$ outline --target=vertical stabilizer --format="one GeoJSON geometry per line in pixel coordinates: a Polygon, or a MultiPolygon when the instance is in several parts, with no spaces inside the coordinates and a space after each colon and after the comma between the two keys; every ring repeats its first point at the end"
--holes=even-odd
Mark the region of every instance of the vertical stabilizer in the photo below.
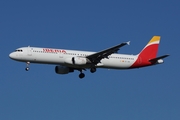
{"type": "Polygon", "coordinates": [[[160,36],[153,36],[152,38],[148,43],[137,56],[137,60],[135,62],[131,67],[132,68],[147,66],[152,64],[149,60],[156,58],[158,50],[158,48],[160,41],[160,36]]]}
{"type": "Polygon", "coordinates": [[[157,56],[158,48],[160,41],[160,36],[153,36],[152,38],[148,43],[139,54],[139,57],[143,58],[145,61],[145,59],[148,60],[156,57],[157,56]]]}

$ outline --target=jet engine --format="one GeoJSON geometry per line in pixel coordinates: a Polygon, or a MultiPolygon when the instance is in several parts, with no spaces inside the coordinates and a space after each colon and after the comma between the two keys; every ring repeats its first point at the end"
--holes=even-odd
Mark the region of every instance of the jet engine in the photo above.
{"type": "Polygon", "coordinates": [[[78,65],[85,65],[87,62],[88,64],[88,62],[87,58],[79,57],[74,57],[70,58],[66,58],[65,60],[65,63],[69,64],[78,65]]]}
{"type": "Polygon", "coordinates": [[[67,74],[71,72],[74,72],[74,69],[64,66],[56,66],[55,68],[55,72],[58,74],[67,74]]]}

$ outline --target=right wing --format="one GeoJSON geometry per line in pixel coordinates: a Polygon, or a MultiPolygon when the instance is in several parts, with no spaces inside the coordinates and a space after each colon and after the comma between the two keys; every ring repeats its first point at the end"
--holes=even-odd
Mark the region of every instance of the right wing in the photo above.
{"type": "Polygon", "coordinates": [[[86,57],[89,61],[90,60],[91,63],[96,65],[96,64],[100,63],[100,61],[104,58],[108,58],[108,56],[114,53],[117,53],[120,48],[126,45],[129,45],[130,44],[130,40],[129,42],[122,43],[113,47],[106,49],[96,53],[90,55],[86,57]]]}

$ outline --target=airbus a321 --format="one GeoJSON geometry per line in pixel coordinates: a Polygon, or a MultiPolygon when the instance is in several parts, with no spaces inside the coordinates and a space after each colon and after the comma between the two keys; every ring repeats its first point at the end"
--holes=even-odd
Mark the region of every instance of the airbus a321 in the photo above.
{"type": "Polygon", "coordinates": [[[75,71],[76,70],[80,71],[79,78],[83,78],[86,76],[83,72],[87,69],[89,69],[91,73],[95,73],[97,68],[118,69],[129,69],[150,66],[163,63],[163,58],[167,57],[170,55],[165,55],[158,57],[156,57],[158,51],[158,47],[160,42],[160,36],[153,36],[152,38],[139,54],[136,55],[118,54],[117,53],[120,48],[126,45],[129,45],[130,42],[126,42],[119,44],[115,46],[98,52],[82,51],[75,50],[59,49],[50,48],[30,47],[31,46],[26,47],[22,47],[17,49],[13,52],[9,54],[9,57],[14,60],[27,63],[26,64],[26,68],[24,69],[28,72],[30,63],[49,64],[57,65],[55,67],[55,72],[58,74],[67,74],[75,71]]]}

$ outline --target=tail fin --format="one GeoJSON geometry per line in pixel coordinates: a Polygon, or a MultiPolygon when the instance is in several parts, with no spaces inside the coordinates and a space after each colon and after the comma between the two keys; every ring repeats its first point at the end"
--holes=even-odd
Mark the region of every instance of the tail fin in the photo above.
{"type": "Polygon", "coordinates": [[[148,66],[158,64],[163,63],[163,60],[162,59],[169,56],[170,55],[165,55],[158,57],[156,57],[158,51],[158,47],[160,42],[160,36],[153,36],[151,40],[148,43],[143,49],[137,56],[137,59],[136,60],[130,68],[135,68],[148,66]]]}
{"type": "Polygon", "coordinates": [[[153,36],[152,38],[148,43],[138,55],[140,57],[144,60],[149,60],[153,58],[156,58],[158,50],[158,48],[160,41],[160,36],[153,36]]]}

